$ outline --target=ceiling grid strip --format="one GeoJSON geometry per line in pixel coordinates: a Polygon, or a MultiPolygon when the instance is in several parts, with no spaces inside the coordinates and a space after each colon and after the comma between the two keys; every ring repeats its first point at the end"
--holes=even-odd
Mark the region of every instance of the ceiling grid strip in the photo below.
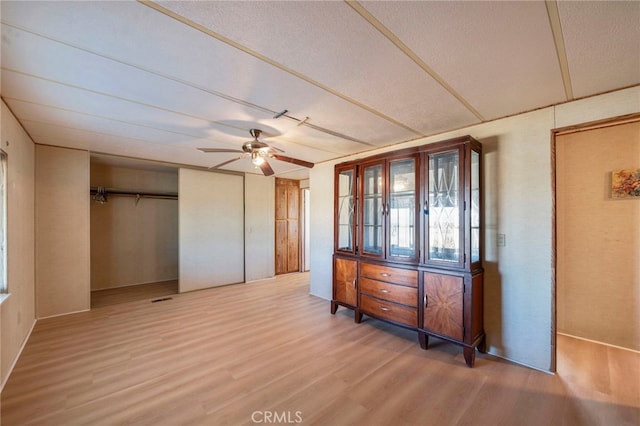
{"type": "Polygon", "coordinates": [[[487,121],[475,107],[474,107],[461,95],[440,76],[423,60],[405,44],[391,31],[357,1],[345,0],[345,2],[375,28],[392,43],[415,63],[435,80],[448,92],[453,96],[461,103],[482,122],[487,121]]]}
{"type": "Polygon", "coordinates": [[[210,29],[149,0],[136,0],[139,2],[153,9],[190,27],[216,39],[273,66],[298,78],[323,90],[369,112],[402,128],[419,136],[423,136],[421,132],[408,126],[405,124],[369,106],[335,90],[309,77],[267,57],[222,35],[215,32],[210,29]]]}
{"type": "Polygon", "coordinates": [[[561,22],[556,0],[545,0],[545,4],[551,28],[555,46],[561,73],[567,102],[574,99],[566,50],[563,34],[561,22]]]}

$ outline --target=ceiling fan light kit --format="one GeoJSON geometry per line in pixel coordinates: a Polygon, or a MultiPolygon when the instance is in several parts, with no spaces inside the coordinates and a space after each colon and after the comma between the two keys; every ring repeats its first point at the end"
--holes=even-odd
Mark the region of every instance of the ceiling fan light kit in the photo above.
{"type": "Polygon", "coordinates": [[[255,151],[251,153],[251,155],[252,163],[257,166],[259,166],[265,162],[265,158],[263,156],[263,152],[259,151],[255,151]]]}
{"type": "MultiPolygon", "coordinates": [[[[212,169],[217,169],[243,158],[249,157],[254,165],[260,168],[262,172],[265,176],[269,176],[275,173],[269,164],[266,158],[272,158],[276,160],[282,161],[308,168],[312,168],[314,164],[306,161],[297,159],[279,154],[285,152],[278,148],[270,146],[264,142],[257,140],[263,131],[254,128],[249,130],[250,135],[255,139],[245,142],[242,146],[240,150],[236,149],[204,148],[197,149],[206,153],[243,153],[239,157],[226,161],[209,168],[212,169]]],[[[287,111],[286,109],[277,115],[278,117],[284,115],[287,111]]]]}

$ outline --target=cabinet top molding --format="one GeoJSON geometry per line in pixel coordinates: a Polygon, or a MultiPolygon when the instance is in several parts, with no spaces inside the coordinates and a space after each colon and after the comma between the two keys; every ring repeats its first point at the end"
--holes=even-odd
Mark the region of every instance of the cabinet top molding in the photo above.
{"type": "Polygon", "coordinates": [[[396,157],[400,157],[418,153],[427,152],[438,150],[445,146],[449,146],[453,148],[458,145],[470,144],[481,151],[482,144],[470,135],[465,135],[458,137],[449,139],[426,144],[418,146],[399,149],[385,152],[366,157],[354,159],[337,164],[336,167],[354,163],[359,163],[367,161],[371,161],[383,158],[387,158],[392,159],[396,157]]]}

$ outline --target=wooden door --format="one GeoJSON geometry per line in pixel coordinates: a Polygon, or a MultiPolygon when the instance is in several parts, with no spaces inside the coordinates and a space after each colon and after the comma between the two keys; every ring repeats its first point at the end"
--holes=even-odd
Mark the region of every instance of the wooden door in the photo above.
{"type": "Polygon", "coordinates": [[[463,277],[425,272],[424,275],[424,287],[425,299],[424,318],[423,328],[430,331],[462,341],[463,337],[463,299],[464,283],[463,277]]]}
{"type": "Polygon", "coordinates": [[[295,180],[283,179],[276,179],[275,221],[276,243],[275,252],[276,262],[275,275],[299,271],[299,213],[300,209],[299,196],[299,182],[295,180]]]}

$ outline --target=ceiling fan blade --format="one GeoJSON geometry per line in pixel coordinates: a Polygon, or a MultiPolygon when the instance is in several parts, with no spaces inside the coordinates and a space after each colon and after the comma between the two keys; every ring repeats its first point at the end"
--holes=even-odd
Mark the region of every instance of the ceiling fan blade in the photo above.
{"type": "Polygon", "coordinates": [[[241,153],[244,151],[233,149],[228,149],[210,148],[196,148],[199,150],[206,153],[212,153],[212,152],[217,153],[224,152],[237,153],[241,153]]]}
{"type": "Polygon", "coordinates": [[[259,166],[265,176],[269,176],[274,174],[274,172],[270,165],[269,164],[266,160],[259,165],[261,166],[259,166]]]}
{"type": "Polygon", "coordinates": [[[223,166],[233,162],[241,159],[245,157],[243,156],[239,156],[239,157],[226,161],[216,165],[209,167],[209,169],[214,169],[219,168],[223,166]]]}
{"type": "Polygon", "coordinates": [[[272,157],[280,161],[288,162],[294,164],[305,167],[310,168],[311,168],[315,165],[313,163],[289,157],[277,154],[273,154],[272,157]]]}
{"type": "Polygon", "coordinates": [[[273,146],[269,146],[269,148],[267,149],[274,151],[281,152],[279,153],[284,153],[285,151],[279,148],[273,146]]]}

